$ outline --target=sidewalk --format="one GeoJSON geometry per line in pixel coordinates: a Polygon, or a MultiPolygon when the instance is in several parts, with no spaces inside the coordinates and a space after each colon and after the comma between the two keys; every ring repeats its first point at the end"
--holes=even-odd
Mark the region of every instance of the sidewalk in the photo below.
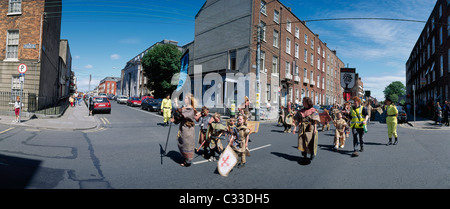
{"type": "Polygon", "coordinates": [[[416,119],[416,121],[412,120],[412,118],[408,117],[409,121],[407,122],[409,123],[401,124],[402,127],[419,130],[449,130],[450,132],[450,126],[440,125],[435,124],[435,121],[425,118],[417,116],[416,119]]]}
{"type": "Polygon", "coordinates": [[[22,116],[22,123],[17,123],[13,122],[15,118],[14,116],[0,116],[0,124],[16,126],[24,127],[28,127],[42,129],[67,130],[73,130],[71,131],[80,130],[87,130],[97,128],[100,123],[96,119],[94,116],[88,116],[88,108],[83,104],[72,107],[68,107],[62,116],[55,118],[44,118],[46,119],[38,118],[29,118],[22,116]]]}

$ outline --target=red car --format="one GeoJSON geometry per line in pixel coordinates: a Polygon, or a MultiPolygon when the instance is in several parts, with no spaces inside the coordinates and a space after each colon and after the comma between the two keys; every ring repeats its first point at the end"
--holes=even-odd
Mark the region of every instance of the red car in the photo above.
{"type": "Polygon", "coordinates": [[[130,106],[141,106],[141,99],[138,97],[130,97],[127,101],[127,105],[130,106]]]}
{"type": "Polygon", "coordinates": [[[96,112],[107,112],[109,115],[111,112],[111,104],[109,100],[105,97],[94,97],[93,100],[94,100],[94,104],[93,113],[96,112]]]}

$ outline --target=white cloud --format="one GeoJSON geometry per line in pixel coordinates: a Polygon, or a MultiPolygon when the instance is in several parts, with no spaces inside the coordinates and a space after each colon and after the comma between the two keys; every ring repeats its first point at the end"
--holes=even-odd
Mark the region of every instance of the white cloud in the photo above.
{"type": "Polygon", "coordinates": [[[93,67],[93,65],[89,64],[83,67],[86,69],[92,69],[93,67]]]}
{"type": "Polygon", "coordinates": [[[117,60],[121,59],[121,56],[118,54],[112,54],[110,57],[111,60],[117,60]]]}
{"type": "Polygon", "coordinates": [[[75,58],[73,59],[77,60],[81,58],[79,55],[77,55],[73,57],[75,58]]]}
{"type": "MultiPolygon", "coordinates": [[[[87,92],[89,89],[89,76],[85,77],[78,77],[77,83],[78,91],[87,92]]],[[[90,90],[92,90],[97,86],[99,85],[100,81],[100,79],[98,79],[92,78],[90,84],[90,90]]]]}

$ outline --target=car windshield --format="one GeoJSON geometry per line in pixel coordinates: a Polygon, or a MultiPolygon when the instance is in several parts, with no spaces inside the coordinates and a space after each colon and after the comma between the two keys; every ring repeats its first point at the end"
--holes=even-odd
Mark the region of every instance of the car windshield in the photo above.
{"type": "Polygon", "coordinates": [[[398,111],[401,112],[399,111],[403,111],[403,107],[401,106],[396,106],[398,111]]]}
{"type": "Polygon", "coordinates": [[[131,100],[141,100],[137,97],[133,97],[131,98],[129,99],[131,100]]]}
{"type": "Polygon", "coordinates": [[[94,98],[94,102],[97,103],[108,103],[108,99],[103,97],[96,97],[98,98],[94,98]]]}

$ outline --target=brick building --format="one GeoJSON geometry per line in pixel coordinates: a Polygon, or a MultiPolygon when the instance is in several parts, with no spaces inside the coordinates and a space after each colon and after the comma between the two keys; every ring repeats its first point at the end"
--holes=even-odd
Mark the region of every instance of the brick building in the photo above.
{"type": "MultiPolygon", "coordinates": [[[[196,65],[202,65],[203,78],[208,73],[213,72],[221,74],[224,78],[223,86],[224,104],[229,107],[232,100],[239,101],[243,95],[248,96],[251,102],[255,104],[255,84],[246,80],[244,93],[238,86],[238,82],[228,78],[229,74],[243,74],[256,73],[257,41],[257,26],[261,24],[261,58],[260,62],[261,98],[261,107],[265,107],[269,103],[273,106],[285,105],[289,101],[301,103],[302,97],[311,97],[314,104],[329,105],[335,102],[342,102],[342,89],[340,85],[340,68],[345,65],[337,56],[335,51],[328,48],[326,43],[319,39],[319,35],[310,30],[291,10],[279,1],[243,0],[207,0],[196,16],[195,29],[195,39],[189,48],[192,60],[196,65]],[[230,98],[230,92],[236,92],[230,98]]],[[[193,74],[192,67],[188,73],[193,74]]]]}
{"type": "MultiPolygon", "coordinates": [[[[61,1],[55,0],[0,0],[0,91],[3,95],[9,95],[11,102],[20,90],[19,75],[17,68],[19,64],[23,63],[28,66],[24,82],[24,95],[28,95],[28,98],[24,96],[25,110],[30,106],[26,105],[32,102],[27,100],[32,98],[36,99],[33,103],[37,109],[57,104],[62,98],[60,84],[60,59],[59,52],[60,46],[61,14],[62,8],[61,1]]],[[[2,110],[8,109],[8,102],[2,97],[2,110]]]]}
{"type": "Polygon", "coordinates": [[[120,78],[114,77],[107,77],[100,81],[98,88],[98,93],[104,93],[108,95],[112,94],[113,95],[117,95],[117,82],[120,81],[120,78]]]}
{"type": "Polygon", "coordinates": [[[413,85],[415,85],[415,92],[416,104],[425,111],[427,106],[432,107],[437,102],[442,102],[450,98],[449,86],[450,82],[450,29],[449,25],[450,21],[450,1],[446,0],[438,0],[434,8],[411,53],[406,65],[406,80],[407,102],[413,103],[413,85]]]}

